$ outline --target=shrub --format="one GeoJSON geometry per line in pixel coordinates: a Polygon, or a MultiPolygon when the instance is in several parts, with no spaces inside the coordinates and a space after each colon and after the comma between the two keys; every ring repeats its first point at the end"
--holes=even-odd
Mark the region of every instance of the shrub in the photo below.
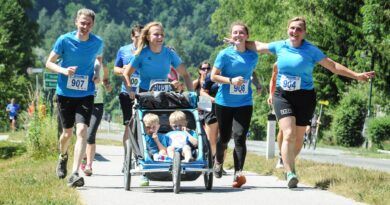
{"type": "Polygon", "coordinates": [[[370,120],[367,129],[367,133],[369,138],[372,141],[373,145],[381,149],[383,149],[384,148],[383,143],[384,141],[389,140],[390,140],[390,116],[383,116],[385,117],[380,117],[374,118],[370,120]]]}
{"type": "Polygon", "coordinates": [[[45,157],[54,153],[57,153],[57,136],[56,138],[57,131],[57,127],[56,116],[47,115],[47,107],[44,105],[49,103],[48,102],[44,103],[43,96],[39,95],[38,101],[32,96],[30,96],[30,102],[34,101],[38,104],[35,104],[34,111],[25,116],[24,122],[26,126],[27,133],[25,138],[26,142],[27,153],[31,156],[38,158],[45,157]]]}
{"type": "Polygon", "coordinates": [[[366,113],[367,103],[367,97],[365,89],[362,89],[362,86],[358,86],[350,88],[348,92],[343,93],[343,95],[339,105],[336,108],[333,114],[333,120],[331,124],[331,128],[332,134],[335,139],[334,141],[338,145],[346,146],[350,147],[355,146],[360,146],[364,141],[362,134],[362,130],[366,113]]]}

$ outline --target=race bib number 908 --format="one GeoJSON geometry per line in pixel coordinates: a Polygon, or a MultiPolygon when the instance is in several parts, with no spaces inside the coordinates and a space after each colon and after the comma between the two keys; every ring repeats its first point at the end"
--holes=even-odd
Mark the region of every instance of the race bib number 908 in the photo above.
{"type": "Polygon", "coordinates": [[[75,90],[86,91],[88,88],[88,76],[84,75],[78,75],[74,74],[76,75],[68,76],[67,87],[69,89],[75,90]]]}
{"type": "Polygon", "coordinates": [[[235,85],[230,85],[230,94],[235,95],[244,95],[248,94],[249,81],[247,80],[245,80],[243,84],[239,86],[235,85]]]}

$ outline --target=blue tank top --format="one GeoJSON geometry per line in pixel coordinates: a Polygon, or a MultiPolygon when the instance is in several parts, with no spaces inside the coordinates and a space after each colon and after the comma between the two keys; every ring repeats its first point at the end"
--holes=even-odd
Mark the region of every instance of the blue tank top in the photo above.
{"type": "Polygon", "coordinates": [[[94,64],[96,57],[101,56],[103,52],[103,40],[99,37],[91,33],[87,41],[80,41],[76,36],[76,31],[73,31],[60,36],[56,41],[53,47],[54,52],[62,58],[61,67],[66,68],[72,66],[78,66],[74,75],[69,77],[62,74],[58,74],[58,81],[56,91],[57,95],[69,97],[83,97],[91,95],[94,95],[95,87],[93,80],[94,72],[94,64]]]}
{"type": "Polygon", "coordinates": [[[140,88],[144,90],[149,90],[151,82],[155,81],[167,81],[170,70],[171,65],[176,69],[182,62],[179,56],[175,52],[170,49],[163,46],[160,53],[155,53],[150,50],[149,46],[146,46],[141,52],[138,56],[136,56],[131,60],[130,65],[138,71],[140,75],[140,88]]]}
{"type": "MultiPolygon", "coordinates": [[[[129,64],[131,60],[134,56],[134,54],[133,54],[136,49],[133,43],[128,45],[123,46],[118,50],[117,55],[115,61],[115,66],[123,68],[123,66],[129,64]]],[[[122,82],[121,89],[120,93],[125,93],[127,92],[125,82],[122,82]]],[[[131,77],[132,80],[139,79],[139,74],[137,71],[133,73],[131,77]]],[[[135,87],[132,86],[132,91],[135,91],[135,87]]]]}
{"type": "Polygon", "coordinates": [[[236,86],[229,84],[221,84],[218,89],[215,99],[216,104],[225,106],[230,107],[240,107],[254,104],[252,101],[251,76],[256,66],[258,59],[258,55],[256,52],[249,50],[242,52],[235,50],[233,46],[231,46],[219,52],[219,53],[215,61],[214,66],[221,71],[221,75],[226,77],[233,78],[238,76],[242,76],[245,81],[242,86],[236,86]]]}
{"type": "Polygon", "coordinates": [[[297,90],[301,89],[306,90],[310,90],[314,89],[313,78],[312,72],[316,63],[317,63],[326,57],[319,48],[313,45],[308,41],[304,40],[301,46],[296,48],[292,46],[290,40],[284,40],[280,41],[273,42],[268,45],[268,49],[273,53],[277,55],[277,61],[278,71],[276,85],[278,87],[280,87],[285,90],[297,90]]]}

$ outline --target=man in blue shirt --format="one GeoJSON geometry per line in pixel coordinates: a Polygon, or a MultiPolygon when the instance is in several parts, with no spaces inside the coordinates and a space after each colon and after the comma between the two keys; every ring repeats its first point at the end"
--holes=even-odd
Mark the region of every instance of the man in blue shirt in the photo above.
{"type": "MultiPolygon", "coordinates": [[[[59,142],[60,154],[59,161],[57,167],[57,175],[60,179],[66,177],[67,171],[68,148],[72,134],[74,125],[76,122],[76,131],[77,139],[74,150],[74,156],[72,174],[68,180],[68,186],[73,187],[79,187],[84,185],[83,177],[79,177],[78,172],[86,147],[87,129],[89,125],[93,108],[94,101],[95,83],[100,82],[99,71],[94,70],[95,58],[102,65],[103,42],[101,38],[91,33],[94,24],[95,14],[92,10],[83,8],[78,10],[75,24],[78,30],[61,35],[56,41],[46,63],[46,67],[52,71],[58,73],[58,82],[56,90],[58,107],[63,129],[59,142]],[[55,64],[58,58],[62,59],[60,65],[55,64]]],[[[103,83],[107,85],[108,81],[103,83]]]]}
{"type": "Polygon", "coordinates": [[[16,130],[16,122],[18,114],[18,112],[20,108],[19,104],[17,104],[16,105],[14,97],[13,99],[12,97],[11,102],[11,103],[7,105],[6,110],[9,114],[10,126],[13,132],[14,131],[16,130]]]}

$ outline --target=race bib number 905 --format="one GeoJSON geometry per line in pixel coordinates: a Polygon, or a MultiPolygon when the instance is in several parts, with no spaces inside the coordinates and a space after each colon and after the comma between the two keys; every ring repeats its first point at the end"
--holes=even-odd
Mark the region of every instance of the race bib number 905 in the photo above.
{"type": "Polygon", "coordinates": [[[230,85],[230,94],[235,95],[244,95],[248,94],[249,81],[247,80],[245,80],[243,84],[239,86],[235,85],[230,85]]]}
{"type": "MultiPolygon", "coordinates": [[[[170,91],[170,85],[164,85],[156,84],[158,85],[154,85],[152,91],[162,92],[166,92],[170,91]]],[[[163,79],[154,79],[150,81],[150,85],[149,89],[151,89],[153,84],[156,83],[163,82],[167,82],[167,80],[163,79]]]]}
{"type": "Polygon", "coordinates": [[[68,76],[67,87],[69,89],[75,90],[86,91],[88,88],[88,76],[84,75],[78,75],[74,74],[76,75],[68,76]]]}
{"type": "Polygon", "coordinates": [[[283,90],[290,91],[300,90],[301,82],[301,78],[297,76],[293,76],[281,75],[280,81],[280,85],[283,90]]]}

